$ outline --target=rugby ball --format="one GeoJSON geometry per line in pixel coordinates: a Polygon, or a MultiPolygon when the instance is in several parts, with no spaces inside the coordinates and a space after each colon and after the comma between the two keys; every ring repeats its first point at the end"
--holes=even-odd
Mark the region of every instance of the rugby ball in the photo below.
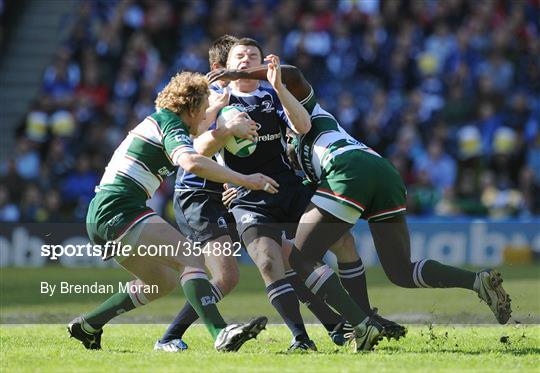
{"type": "MultiPolygon", "coordinates": [[[[255,151],[257,143],[248,139],[244,139],[233,136],[230,136],[227,140],[225,144],[225,149],[229,152],[236,156],[241,157],[246,157],[250,155],[255,151]]],[[[245,111],[242,107],[229,105],[222,108],[218,114],[216,121],[217,127],[223,127],[227,121],[233,118],[239,113],[245,111]]]]}

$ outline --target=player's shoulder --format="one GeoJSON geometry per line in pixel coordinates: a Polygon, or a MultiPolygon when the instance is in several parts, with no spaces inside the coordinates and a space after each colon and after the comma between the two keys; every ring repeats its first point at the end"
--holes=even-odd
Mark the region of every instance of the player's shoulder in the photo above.
{"type": "Polygon", "coordinates": [[[187,126],[178,115],[167,109],[161,109],[161,108],[149,116],[155,122],[159,128],[164,134],[171,131],[181,131],[189,133],[188,127],[187,126]]]}
{"type": "Polygon", "coordinates": [[[258,89],[259,91],[260,92],[265,95],[270,95],[277,96],[277,94],[275,90],[269,82],[265,81],[261,81],[258,89]]]}
{"type": "Polygon", "coordinates": [[[267,81],[260,81],[260,88],[269,89],[271,89],[273,92],[274,90],[271,84],[267,81]]]}
{"type": "Polygon", "coordinates": [[[214,92],[222,94],[224,90],[225,89],[216,82],[214,82],[209,85],[209,89],[214,92]]]}

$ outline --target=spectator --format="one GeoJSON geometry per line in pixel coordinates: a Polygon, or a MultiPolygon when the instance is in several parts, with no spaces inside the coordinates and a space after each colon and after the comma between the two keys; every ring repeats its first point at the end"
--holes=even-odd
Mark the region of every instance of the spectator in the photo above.
{"type": "Polygon", "coordinates": [[[18,222],[20,218],[20,213],[19,209],[15,203],[10,199],[10,195],[9,190],[4,184],[0,184],[0,222],[18,222]]]}
{"type": "Polygon", "coordinates": [[[496,51],[492,51],[488,60],[479,65],[479,76],[488,76],[492,78],[494,88],[497,92],[504,93],[508,91],[513,80],[514,74],[514,69],[511,63],[504,58],[500,52],[496,51]]]}
{"type": "Polygon", "coordinates": [[[54,64],[45,69],[43,80],[43,90],[53,101],[57,107],[65,107],[71,105],[75,89],[79,83],[80,79],[80,68],[78,64],[70,60],[71,58],[71,53],[67,48],[63,48],[58,51],[54,64]]]}
{"type": "Polygon", "coordinates": [[[444,150],[444,148],[440,141],[434,140],[429,143],[426,155],[416,160],[415,167],[417,174],[425,173],[431,183],[437,191],[441,192],[453,186],[456,178],[456,162],[444,150]]]}
{"type": "Polygon", "coordinates": [[[339,121],[341,126],[349,133],[353,134],[358,126],[356,122],[359,118],[359,112],[355,103],[353,95],[349,92],[344,91],[339,97],[338,100],[338,106],[336,111],[337,115],[339,121]]]}
{"type": "MultiPolygon", "coordinates": [[[[25,180],[36,180],[39,175],[40,163],[40,159],[36,144],[27,138],[25,137],[20,137],[16,143],[15,153],[13,157],[16,173],[25,180]]],[[[9,168],[9,162],[7,159],[2,167],[7,171],[9,168]]]]}
{"type": "Polygon", "coordinates": [[[45,194],[44,209],[44,222],[57,223],[61,222],[64,220],[60,210],[61,210],[62,200],[59,191],[55,189],[50,189],[45,194]]]}
{"type": "Polygon", "coordinates": [[[523,206],[523,197],[518,190],[507,186],[501,188],[496,186],[494,175],[490,171],[484,174],[482,182],[482,192],[481,199],[482,203],[486,208],[490,217],[495,218],[500,218],[516,216],[518,215],[523,206]]]}
{"type": "Polygon", "coordinates": [[[493,173],[494,182],[497,187],[502,188],[513,188],[518,187],[520,171],[523,165],[524,160],[518,147],[516,132],[507,127],[500,127],[494,134],[489,168],[493,173]]]}
{"type": "Polygon", "coordinates": [[[94,188],[99,180],[96,172],[91,169],[91,160],[88,154],[82,153],[77,159],[75,169],[66,175],[61,185],[61,189],[63,201],[68,204],[87,203],[91,200],[94,195],[94,188]]]}
{"type": "MultiPolygon", "coordinates": [[[[82,0],[71,24],[71,30],[43,75],[42,90],[22,122],[14,156],[0,165],[0,173],[9,193],[11,203],[21,203],[20,219],[56,219],[60,210],[70,217],[85,218],[85,202],[93,193],[91,184],[97,182],[95,170],[102,170],[114,149],[129,130],[152,111],[155,94],[173,73],[183,69],[206,72],[208,42],[226,33],[257,38],[265,47],[265,52],[280,54],[284,61],[298,66],[313,86],[321,105],[336,115],[348,132],[392,160],[417,202],[411,201],[411,209],[422,214],[462,215],[515,214],[513,208],[482,205],[481,196],[487,201],[518,191],[529,213],[540,214],[537,157],[540,110],[540,6],[537,1],[501,2],[373,0],[357,1],[243,0],[218,2],[204,1],[178,2],[166,0],[82,0]],[[45,197],[45,206],[32,202],[36,195],[45,197]],[[58,209],[55,190],[59,190],[64,203],[58,209]],[[81,153],[82,165],[74,163],[81,153]],[[241,18],[246,22],[230,22],[241,18]]],[[[163,187],[157,206],[166,212],[171,198],[171,188],[163,187]]]]}
{"type": "Polygon", "coordinates": [[[27,184],[22,197],[20,208],[21,212],[21,220],[24,222],[40,222],[44,221],[45,217],[45,212],[42,206],[43,197],[40,190],[36,184],[27,184]]]}

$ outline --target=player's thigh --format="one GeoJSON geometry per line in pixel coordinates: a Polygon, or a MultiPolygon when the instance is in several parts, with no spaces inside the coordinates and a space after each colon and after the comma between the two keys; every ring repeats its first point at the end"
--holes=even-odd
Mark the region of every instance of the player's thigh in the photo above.
{"type": "Polygon", "coordinates": [[[306,211],[302,216],[295,236],[295,246],[316,261],[320,260],[327,250],[341,238],[352,226],[352,224],[345,222],[326,211],[311,203],[308,207],[306,211]]]}
{"type": "Polygon", "coordinates": [[[369,222],[369,226],[376,249],[381,263],[385,271],[399,271],[402,266],[410,264],[411,249],[410,248],[410,238],[408,228],[406,221],[405,215],[399,215],[390,219],[374,222],[369,222]]]}
{"type": "Polygon", "coordinates": [[[281,250],[281,245],[273,238],[265,236],[259,236],[251,241],[248,245],[247,248],[248,253],[257,266],[264,280],[266,285],[268,285],[284,277],[284,273],[283,256],[281,250]]]}
{"type": "Polygon", "coordinates": [[[174,270],[169,266],[152,257],[140,256],[134,256],[126,258],[120,262],[120,265],[146,284],[149,285],[156,285],[159,292],[146,294],[149,300],[153,300],[166,295],[172,291],[178,283],[178,272],[174,270]]]}
{"type": "Polygon", "coordinates": [[[190,241],[159,216],[155,215],[148,218],[143,228],[137,241],[137,255],[152,257],[155,262],[160,263],[177,271],[181,272],[185,266],[204,269],[204,258],[200,255],[196,255],[196,250],[193,249],[190,241]]]}
{"type": "Polygon", "coordinates": [[[194,242],[206,242],[227,234],[229,230],[227,219],[228,213],[222,203],[220,194],[213,193],[202,191],[193,191],[191,192],[176,192],[174,196],[174,211],[177,224],[180,231],[187,238],[194,242]]]}
{"type": "Polygon", "coordinates": [[[207,242],[210,254],[204,258],[206,266],[210,272],[213,281],[225,295],[228,293],[237,285],[239,278],[239,273],[236,259],[233,255],[235,250],[230,237],[226,235],[217,238],[211,241],[207,242]]]}

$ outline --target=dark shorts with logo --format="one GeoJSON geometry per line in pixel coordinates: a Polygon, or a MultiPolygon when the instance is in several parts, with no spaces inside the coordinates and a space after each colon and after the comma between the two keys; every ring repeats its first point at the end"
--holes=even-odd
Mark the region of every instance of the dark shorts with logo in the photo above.
{"type": "Polygon", "coordinates": [[[223,236],[230,235],[233,242],[239,241],[236,231],[234,219],[224,206],[222,202],[222,193],[199,190],[192,191],[176,191],[174,195],[174,213],[180,232],[189,239],[194,242],[200,242],[202,246],[207,242],[223,236]]]}
{"type": "Polygon", "coordinates": [[[272,194],[262,191],[253,191],[243,188],[239,188],[239,195],[231,204],[231,211],[234,216],[238,233],[246,246],[255,238],[262,236],[270,237],[280,244],[283,231],[287,237],[294,237],[299,220],[307,208],[314,193],[314,189],[303,184],[301,178],[293,174],[283,175],[271,175],[280,184],[278,194],[272,194]],[[244,234],[248,228],[256,228],[253,234],[248,238],[244,234]]]}

